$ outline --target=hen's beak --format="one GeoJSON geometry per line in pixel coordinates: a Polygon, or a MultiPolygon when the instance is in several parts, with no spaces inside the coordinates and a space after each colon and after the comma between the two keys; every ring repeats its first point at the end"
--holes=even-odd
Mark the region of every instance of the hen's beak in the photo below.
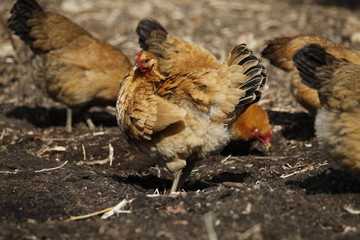
{"type": "Polygon", "coordinates": [[[263,145],[264,149],[266,152],[267,153],[271,151],[271,143],[270,142],[268,143],[264,143],[263,145]]]}
{"type": "Polygon", "coordinates": [[[132,69],[133,72],[134,70],[134,72],[139,69],[139,64],[135,63],[132,69]]]}
{"type": "Polygon", "coordinates": [[[135,62],[133,69],[135,70],[140,66],[138,62],[135,62]]]}

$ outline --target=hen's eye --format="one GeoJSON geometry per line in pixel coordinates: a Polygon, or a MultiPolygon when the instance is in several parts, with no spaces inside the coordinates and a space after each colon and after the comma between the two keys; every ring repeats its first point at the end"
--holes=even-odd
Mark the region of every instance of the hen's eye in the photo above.
{"type": "Polygon", "coordinates": [[[151,60],[149,59],[147,59],[146,58],[145,63],[147,63],[151,60]]]}

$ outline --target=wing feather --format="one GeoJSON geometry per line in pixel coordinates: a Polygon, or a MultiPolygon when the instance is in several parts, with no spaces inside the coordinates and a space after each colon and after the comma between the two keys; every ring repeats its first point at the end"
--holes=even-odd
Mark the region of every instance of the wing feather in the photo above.
{"type": "MultiPolygon", "coordinates": [[[[130,133],[133,138],[140,139],[150,140],[153,134],[162,130],[174,123],[184,120],[186,115],[186,111],[173,103],[154,94],[151,89],[151,85],[137,90],[133,96],[118,104],[119,107],[124,107],[125,113],[124,111],[120,119],[120,125],[125,131],[130,133]]],[[[125,100],[120,97],[120,101],[125,100]]]]}

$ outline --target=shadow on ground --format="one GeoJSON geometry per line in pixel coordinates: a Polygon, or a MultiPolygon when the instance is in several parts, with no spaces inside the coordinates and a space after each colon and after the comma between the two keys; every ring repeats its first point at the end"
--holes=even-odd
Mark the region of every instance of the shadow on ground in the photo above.
{"type": "MultiPolygon", "coordinates": [[[[32,124],[36,127],[41,128],[47,128],[57,126],[65,126],[66,120],[66,108],[57,108],[53,107],[49,108],[42,107],[38,107],[20,106],[13,109],[6,113],[6,117],[13,118],[21,120],[26,120],[32,124]]],[[[90,112],[90,117],[93,121],[95,125],[101,124],[102,126],[109,127],[117,126],[116,120],[115,116],[103,111],[98,112],[90,112]]],[[[81,111],[77,111],[73,113],[73,124],[75,125],[81,122],[86,122],[81,111]]]]}
{"type": "Polygon", "coordinates": [[[356,193],[360,193],[360,186],[358,181],[348,173],[342,170],[338,170],[330,169],[331,170],[324,171],[315,176],[306,179],[301,181],[287,181],[286,184],[294,186],[300,188],[305,189],[307,194],[339,194],[356,193]]]}
{"type": "Polygon", "coordinates": [[[303,112],[295,112],[297,113],[284,112],[268,110],[271,125],[279,125],[283,127],[282,134],[286,140],[291,140],[306,141],[311,139],[315,136],[314,123],[315,117],[303,112]]]}

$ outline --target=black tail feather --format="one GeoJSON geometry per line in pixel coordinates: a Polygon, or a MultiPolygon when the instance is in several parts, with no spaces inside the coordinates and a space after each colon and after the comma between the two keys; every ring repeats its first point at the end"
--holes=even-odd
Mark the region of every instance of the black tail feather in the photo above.
{"type": "Polygon", "coordinates": [[[242,66],[244,69],[244,75],[248,76],[250,79],[239,88],[246,92],[244,97],[241,98],[239,104],[242,105],[248,105],[256,102],[260,99],[261,95],[259,89],[266,83],[267,77],[265,72],[265,68],[260,64],[260,61],[253,53],[245,44],[241,44],[233,49],[231,54],[232,56],[229,61],[229,65],[236,64],[242,66]]]}
{"type": "Polygon", "coordinates": [[[138,24],[136,31],[139,37],[139,41],[140,47],[144,50],[148,50],[149,45],[147,43],[148,40],[154,37],[154,32],[160,33],[162,34],[157,34],[156,37],[159,41],[164,41],[166,38],[167,34],[168,34],[166,30],[160,23],[153,19],[142,19],[138,24]]]}
{"type": "Polygon", "coordinates": [[[29,34],[31,30],[31,28],[27,25],[27,21],[31,18],[33,17],[34,12],[38,11],[43,12],[43,10],[39,4],[34,0],[17,0],[17,1],[14,5],[11,11],[11,16],[8,20],[8,27],[26,43],[29,44],[33,42],[34,40],[29,34]]]}
{"type": "Polygon", "coordinates": [[[314,44],[305,47],[301,49],[296,52],[293,59],[296,67],[301,77],[304,84],[310,87],[315,89],[319,89],[319,82],[316,76],[317,69],[322,66],[326,65],[330,65],[337,58],[327,53],[321,46],[314,44]]]}

